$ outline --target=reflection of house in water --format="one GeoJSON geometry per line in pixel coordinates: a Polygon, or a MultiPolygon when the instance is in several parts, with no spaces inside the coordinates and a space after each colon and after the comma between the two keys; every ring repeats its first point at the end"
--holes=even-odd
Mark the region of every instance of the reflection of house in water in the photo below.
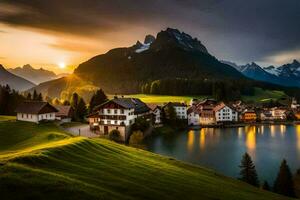
{"type": "Polygon", "coordinates": [[[256,127],[254,126],[250,126],[245,128],[246,134],[246,139],[245,143],[247,148],[248,153],[252,154],[251,155],[251,156],[255,156],[256,142],[256,127]]]}

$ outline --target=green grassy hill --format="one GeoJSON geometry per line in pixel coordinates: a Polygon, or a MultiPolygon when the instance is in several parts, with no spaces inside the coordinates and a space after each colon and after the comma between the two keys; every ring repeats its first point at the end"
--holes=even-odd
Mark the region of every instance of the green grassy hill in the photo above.
{"type": "Polygon", "coordinates": [[[88,139],[80,137],[72,137],[52,124],[37,125],[23,122],[1,121],[0,126],[0,198],[4,200],[9,199],[81,199],[163,199],[167,200],[182,199],[215,199],[241,200],[288,199],[281,196],[255,188],[239,181],[223,176],[205,168],[177,161],[171,158],[161,156],[145,151],[117,144],[104,139],[88,139]]]}
{"type": "MultiPolygon", "coordinates": [[[[168,102],[184,102],[189,103],[192,98],[202,99],[207,98],[212,98],[209,96],[181,96],[161,95],[141,94],[134,94],[130,95],[124,95],[124,97],[129,97],[142,99],[141,100],[146,103],[160,104],[168,102]]],[[[255,88],[255,92],[254,96],[242,96],[242,100],[248,102],[250,101],[259,103],[271,100],[277,100],[287,96],[283,91],[269,90],[264,90],[260,88],[255,88]]],[[[108,95],[109,98],[113,98],[114,95],[108,95]]]]}

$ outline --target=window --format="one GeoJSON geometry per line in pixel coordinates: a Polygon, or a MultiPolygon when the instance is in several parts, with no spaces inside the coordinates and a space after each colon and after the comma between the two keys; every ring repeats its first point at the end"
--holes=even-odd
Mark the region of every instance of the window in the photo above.
{"type": "Polygon", "coordinates": [[[117,114],[118,112],[118,110],[116,108],[114,111],[114,114],[117,114]]]}
{"type": "Polygon", "coordinates": [[[107,113],[110,114],[110,109],[107,109],[107,113]]]}
{"type": "Polygon", "coordinates": [[[116,119],[114,123],[117,124],[117,123],[116,119]]]}
{"type": "Polygon", "coordinates": [[[111,121],[109,120],[107,120],[107,124],[111,124],[111,121]]]}
{"type": "Polygon", "coordinates": [[[124,110],[122,108],[121,110],[121,114],[124,114],[124,110]]]}

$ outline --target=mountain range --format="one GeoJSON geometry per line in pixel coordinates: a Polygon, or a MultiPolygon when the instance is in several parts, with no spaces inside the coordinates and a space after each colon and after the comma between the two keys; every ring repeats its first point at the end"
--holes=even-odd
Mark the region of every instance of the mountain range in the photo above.
{"type": "Polygon", "coordinates": [[[61,77],[63,76],[57,75],[51,71],[43,69],[44,68],[36,69],[31,66],[32,65],[27,64],[22,67],[12,68],[8,69],[8,71],[14,74],[30,81],[36,84],[39,84],[47,81],[56,79],[61,77]]]}
{"type": "MultiPolygon", "coordinates": [[[[75,69],[73,74],[63,78],[51,80],[53,74],[41,69],[37,70],[27,65],[14,71],[21,71],[23,77],[33,80],[34,79],[24,72],[34,70],[46,74],[44,81],[49,78],[49,81],[43,82],[28,91],[36,90],[43,93],[44,96],[54,97],[67,98],[75,91],[83,96],[87,93],[93,93],[94,90],[101,88],[108,94],[130,94],[143,92],[146,85],[151,85],[156,81],[164,81],[164,84],[169,83],[169,85],[165,86],[164,91],[168,91],[167,87],[171,85],[175,89],[177,83],[187,80],[192,81],[189,88],[199,88],[199,84],[208,91],[212,91],[214,86],[214,82],[221,82],[222,90],[235,90],[239,93],[243,92],[255,87],[259,87],[267,89],[279,89],[286,90],[279,85],[290,86],[300,86],[299,82],[300,78],[300,70],[299,62],[295,60],[293,63],[281,66],[276,68],[272,66],[265,68],[260,67],[256,63],[252,63],[245,65],[237,65],[232,62],[220,61],[212,55],[202,43],[198,39],[176,29],[168,28],[159,32],[155,37],[147,34],[143,42],[137,41],[133,46],[111,49],[106,53],[98,55],[82,63],[75,69]]],[[[186,86],[181,85],[181,94],[185,94],[184,89],[186,86]]],[[[189,93],[197,90],[190,89],[189,93]]],[[[34,80],[38,83],[42,80],[34,80]]]]}
{"type": "Polygon", "coordinates": [[[37,85],[23,78],[13,74],[8,71],[1,65],[0,66],[0,85],[9,85],[10,87],[11,88],[20,91],[24,91],[29,89],[37,85]]]}
{"type": "MultiPolygon", "coordinates": [[[[96,56],[79,65],[74,71],[73,75],[83,81],[88,81],[90,85],[104,89],[109,94],[120,93],[124,94],[141,92],[140,88],[142,84],[156,80],[169,79],[198,79],[202,78],[213,79],[246,79],[241,73],[233,67],[218,61],[215,57],[210,54],[206,48],[198,39],[176,29],[169,28],[159,32],[156,37],[149,35],[146,36],[144,42],[137,41],[136,44],[129,47],[116,48],[108,51],[107,53],[96,56]]],[[[43,87],[37,86],[36,89],[40,92],[57,96],[65,90],[67,84],[62,82],[69,79],[61,79],[43,83],[43,87]],[[49,90],[56,84],[55,92],[49,90]],[[61,87],[57,87],[56,81],[60,83],[61,87]]]]}
{"type": "Polygon", "coordinates": [[[300,87],[300,64],[297,60],[293,60],[293,62],[288,64],[285,64],[281,66],[277,67],[272,66],[266,67],[262,67],[253,62],[249,64],[243,65],[238,65],[232,62],[224,61],[222,61],[222,62],[230,65],[235,68],[247,77],[256,80],[263,81],[275,84],[286,86],[300,87]]]}

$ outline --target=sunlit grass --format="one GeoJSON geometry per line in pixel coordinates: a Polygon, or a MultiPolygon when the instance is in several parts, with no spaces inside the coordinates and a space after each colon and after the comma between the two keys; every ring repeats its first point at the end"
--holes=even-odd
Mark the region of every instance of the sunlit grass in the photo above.
{"type": "MultiPolygon", "coordinates": [[[[195,98],[202,99],[207,97],[205,96],[179,96],[161,95],[157,95],[139,94],[133,94],[131,95],[124,95],[124,97],[137,98],[141,99],[143,102],[148,103],[154,103],[159,104],[171,102],[182,102],[189,103],[191,99],[195,98]]],[[[113,95],[109,95],[109,98],[113,98],[113,95]]]]}
{"type": "Polygon", "coordinates": [[[0,189],[1,199],[68,199],[77,200],[90,199],[94,200],[99,199],[130,199],[149,200],[162,199],[166,200],[183,199],[201,199],[205,200],[218,199],[260,200],[269,199],[275,200],[287,198],[258,189],[236,180],[217,174],[212,170],[189,164],[141,150],[122,145],[103,139],[91,139],[70,136],[53,124],[43,124],[39,125],[20,122],[1,122],[0,127],[0,189]],[[11,130],[14,126],[17,130],[11,130]]]}
{"type": "Polygon", "coordinates": [[[14,116],[8,116],[0,115],[0,122],[3,121],[15,120],[17,118],[14,116]]]}

